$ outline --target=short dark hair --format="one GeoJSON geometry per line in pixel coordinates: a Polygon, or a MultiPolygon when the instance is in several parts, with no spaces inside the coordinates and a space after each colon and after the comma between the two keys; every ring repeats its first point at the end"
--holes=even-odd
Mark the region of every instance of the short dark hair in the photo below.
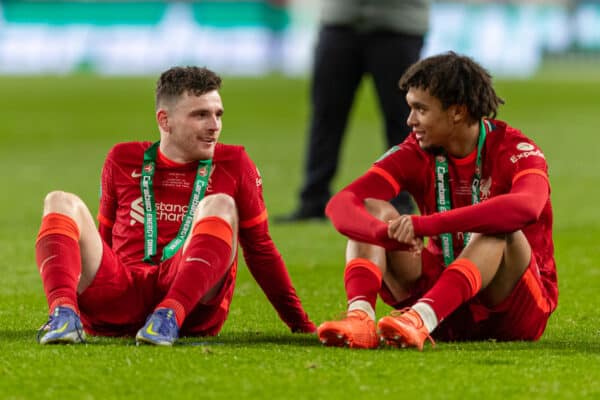
{"type": "Polygon", "coordinates": [[[220,89],[222,80],[216,73],[204,67],[188,66],[186,67],[172,67],[161,74],[157,82],[156,89],[156,106],[157,110],[163,102],[172,102],[186,92],[195,96],[199,96],[211,91],[220,89]]]}
{"type": "Polygon", "coordinates": [[[428,91],[431,95],[439,99],[444,109],[452,105],[465,105],[470,115],[475,121],[484,117],[495,118],[499,106],[505,102],[496,93],[492,85],[492,78],[488,71],[469,57],[457,54],[453,52],[448,52],[442,54],[426,58],[415,63],[404,73],[399,82],[400,90],[407,91],[411,88],[417,88],[428,91]]]}

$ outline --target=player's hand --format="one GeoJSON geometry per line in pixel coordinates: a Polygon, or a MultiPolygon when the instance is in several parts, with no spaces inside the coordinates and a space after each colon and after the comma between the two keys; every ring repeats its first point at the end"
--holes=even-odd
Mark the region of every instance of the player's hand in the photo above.
{"type": "Polygon", "coordinates": [[[399,217],[388,221],[388,237],[402,243],[410,245],[414,247],[418,247],[417,238],[415,237],[413,223],[410,215],[402,215],[399,217]]]}
{"type": "Polygon", "coordinates": [[[410,215],[403,215],[398,218],[389,221],[388,226],[388,236],[392,239],[394,239],[402,243],[410,245],[411,247],[408,251],[412,253],[415,256],[420,256],[424,246],[422,238],[415,236],[412,220],[410,215]]]}

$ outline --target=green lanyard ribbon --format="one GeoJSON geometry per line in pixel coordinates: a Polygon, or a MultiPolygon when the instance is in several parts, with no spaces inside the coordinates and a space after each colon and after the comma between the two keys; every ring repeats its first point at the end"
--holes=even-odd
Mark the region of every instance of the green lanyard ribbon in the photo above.
{"type": "MultiPolygon", "coordinates": [[[[449,172],[447,159],[445,155],[436,156],[435,165],[436,199],[437,212],[443,212],[451,210],[451,193],[449,185],[449,172]]],[[[479,192],[480,194],[481,168],[481,153],[486,137],[486,131],[483,119],[480,124],[480,130],[477,147],[476,166],[471,186],[472,200],[472,204],[476,204],[480,202],[479,192]]],[[[439,235],[441,242],[445,266],[447,266],[454,261],[453,238],[451,233],[443,233],[439,235]]],[[[470,238],[471,233],[464,233],[464,245],[466,246],[470,238]]]]}
{"type": "MultiPolygon", "coordinates": [[[[147,149],[144,153],[140,184],[141,188],[144,213],[144,233],[145,241],[143,262],[148,263],[153,263],[152,258],[157,254],[157,238],[158,234],[157,227],[156,205],[153,188],[153,179],[156,167],[157,152],[160,142],[156,142],[147,149]]],[[[174,239],[164,247],[162,255],[161,261],[165,261],[174,255],[183,244],[192,226],[194,213],[197,206],[204,196],[208,185],[208,181],[212,164],[212,160],[200,160],[199,163],[191,197],[189,203],[178,232],[174,239]]]]}

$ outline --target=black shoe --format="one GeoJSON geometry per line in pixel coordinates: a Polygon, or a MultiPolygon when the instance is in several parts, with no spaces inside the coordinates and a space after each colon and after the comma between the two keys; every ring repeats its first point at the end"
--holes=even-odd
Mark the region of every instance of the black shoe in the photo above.
{"type": "Polygon", "coordinates": [[[312,221],[324,221],[326,218],[323,208],[315,209],[309,209],[301,207],[289,214],[276,216],[274,218],[274,223],[290,223],[312,221]]]}

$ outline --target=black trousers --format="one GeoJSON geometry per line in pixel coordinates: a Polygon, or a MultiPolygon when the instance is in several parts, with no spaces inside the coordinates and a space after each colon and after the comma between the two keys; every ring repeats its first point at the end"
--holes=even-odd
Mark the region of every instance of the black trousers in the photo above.
{"type": "MultiPolygon", "coordinates": [[[[320,30],[315,55],[311,87],[311,116],[308,145],[305,162],[305,176],[300,195],[301,207],[307,210],[323,210],[331,195],[330,184],[336,172],[343,138],[356,92],[364,75],[371,75],[376,88],[380,107],[385,125],[385,133],[388,147],[401,143],[410,132],[406,122],[409,112],[404,93],[398,87],[399,80],[405,70],[418,59],[423,45],[423,36],[402,34],[383,31],[360,33],[351,28],[335,26],[323,26],[320,30]]],[[[408,195],[403,196],[408,203],[408,195]]]]}

